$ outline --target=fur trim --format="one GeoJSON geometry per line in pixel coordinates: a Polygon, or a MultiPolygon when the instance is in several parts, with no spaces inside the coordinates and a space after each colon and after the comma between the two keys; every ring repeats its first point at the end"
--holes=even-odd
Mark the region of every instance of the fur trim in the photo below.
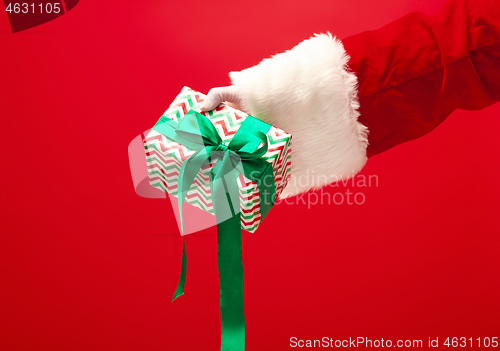
{"type": "Polygon", "coordinates": [[[316,189],[339,180],[350,178],[360,171],[366,162],[367,128],[358,122],[357,77],[349,71],[347,64],[349,59],[340,40],[328,33],[316,35],[300,43],[292,49],[264,60],[257,65],[239,72],[230,72],[232,83],[238,87],[242,95],[242,108],[254,116],[284,130],[293,135],[292,168],[292,178],[280,198],[292,196],[312,189],[316,189]]]}

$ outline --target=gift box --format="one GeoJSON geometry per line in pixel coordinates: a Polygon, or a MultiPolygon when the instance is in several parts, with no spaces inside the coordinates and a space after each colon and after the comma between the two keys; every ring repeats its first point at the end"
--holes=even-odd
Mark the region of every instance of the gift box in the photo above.
{"type": "MultiPolygon", "coordinates": [[[[173,196],[177,197],[179,192],[178,185],[179,174],[182,166],[186,160],[196,152],[188,146],[174,140],[163,134],[161,128],[164,123],[170,120],[179,124],[189,111],[195,111],[203,115],[213,124],[224,144],[229,144],[238,131],[248,118],[254,118],[245,113],[231,107],[222,104],[213,111],[200,112],[201,105],[205,98],[204,94],[193,90],[188,87],[184,87],[143,141],[145,147],[149,181],[152,186],[162,190],[173,196]]],[[[268,144],[267,151],[261,158],[271,164],[274,181],[275,195],[278,198],[289,181],[291,172],[291,135],[280,129],[266,124],[269,130],[265,134],[268,144]]],[[[249,179],[243,174],[239,174],[237,180],[239,192],[240,219],[242,228],[250,232],[255,232],[262,220],[261,208],[259,202],[259,189],[256,182],[249,179]]],[[[211,193],[210,180],[210,173],[215,162],[202,165],[195,177],[183,201],[211,214],[215,214],[211,193]]]]}

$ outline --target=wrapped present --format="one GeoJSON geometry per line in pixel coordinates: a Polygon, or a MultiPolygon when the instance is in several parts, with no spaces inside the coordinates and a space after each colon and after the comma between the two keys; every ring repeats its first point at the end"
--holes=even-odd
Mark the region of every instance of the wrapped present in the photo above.
{"type": "MultiPolygon", "coordinates": [[[[217,226],[218,260],[220,292],[221,328],[221,350],[243,351],[245,347],[245,330],[243,288],[243,270],[241,252],[241,228],[254,232],[268,213],[270,209],[289,181],[291,168],[291,135],[279,129],[231,107],[222,105],[212,111],[200,113],[200,108],[205,96],[185,86],[144,140],[150,184],[178,198],[181,228],[183,232],[182,208],[185,202],[215,215],[217,226]]],[[[187,265],[185,239],[183,235],[183,250],[179,283],[174,294],[174,300],[184,293],[187,265]]]]}
{"type": "MultiPolygon", "coordinates": [[[[161,126],[166,119],[179,123],[190,110],[200,112],[199,108],[206,96],[189,88],[185,86],[144,140],[149,179],[151,185],[176,197],[178,196],[178,180],[180,170],[183,164],[195,151],[161,133],[161,126]]],[[[270,125],[266,135],[269,146],[267,152],[261,157],[272,165],[275,188],[275,196],[279,196],[287,184],[290,178],[291,162],[291,135],[276,127],[270,125]]],[[[237,181],[239,190],[241,219],[241,227],[250,232],[255,232],[262,220],[259,202],[259,190],[255,182],[247,178],[244,174],[240,174],[237,181]]],[[[201,113],[211,121],[224,143],[228,144],[248,117],[248,115],[229,106],[223,106],[211,111],[201,113]]],[[[214,164],[203,165],[197,173],[184,201],[209,213],[215,214],[210,189],[210,171],[214,164]]]]}

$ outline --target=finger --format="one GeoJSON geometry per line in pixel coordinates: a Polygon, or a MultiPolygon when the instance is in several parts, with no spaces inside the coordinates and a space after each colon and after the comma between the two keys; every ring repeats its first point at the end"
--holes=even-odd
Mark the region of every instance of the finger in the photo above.
{"type": "Polygon", "coordinates": [[[222,102],[223,102],[222,98],[222,94],[219,91],[220,88],[212,88],[207,95],[201,107],[201,111],[209,111],[214,109],[222,102]]]}
{"type": "Polygon", "coordinates": [[[202,111],[208,111],[213,109],[217,107],[221,103],[226,101],[237,105],[239,102],[239,97],[235,87],[233,86],[224,87],[212,88],[209,92],[201,108],[202,111]]]}

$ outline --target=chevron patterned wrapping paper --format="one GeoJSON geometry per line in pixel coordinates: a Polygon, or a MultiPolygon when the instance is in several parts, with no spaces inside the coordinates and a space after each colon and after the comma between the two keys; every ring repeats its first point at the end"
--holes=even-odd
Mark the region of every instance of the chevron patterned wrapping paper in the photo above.
{"type": "MultiPolygon", "coordinates": [[[[183,163],[194,151],[178,143],[155,131],[151,130],[143,141],[145,149],[149,179],[151,185],[177,197],[177,184],[180,169],[183,163]]],[[[205,100],[205,95],[193,90],[188,87],[184,87],[163,115],[178,123],[189,110],[194,110],[201,113],[210,119],[225,143],[232,139],[247,116],[245,113],[228,106],[222,105],[212,111],[200,112],[201,103],[205,100]]],[[[267,162],[272,163],[277,199],[286,186],[290,178],[291,172],[291,135],[276,127],[272,126],[266,135],[269,143],[268,151],[263,157],[267,162]]],[[[256,183],[239,174],[238,183],[240,194],[241,227],[250,232],[255,232],[261,221],[259,201],[259,191],[256,183]]],[[[210,170],[213,163],[200,169],[184,201],[214,215],[214,210],[210,193],[210,170]]]]}

